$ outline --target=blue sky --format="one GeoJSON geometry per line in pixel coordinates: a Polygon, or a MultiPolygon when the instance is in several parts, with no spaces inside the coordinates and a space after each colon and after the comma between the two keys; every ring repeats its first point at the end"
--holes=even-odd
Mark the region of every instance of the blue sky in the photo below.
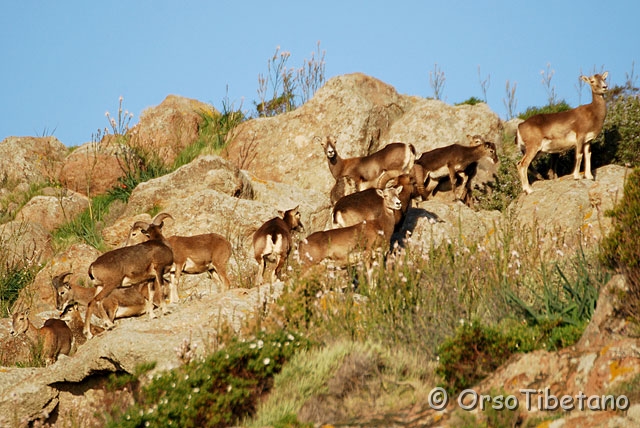
{"type": "Polygon", "coordinates": [[[318,41],[325,55],[327,78],[359,71],[393,85],[399,93],[427,97],[434,96],[428,73],[437,67],[446,77],[441,99],[452,104],[474,97],[483,98],[480,81],[488,78],[487,101],[492,110],[505,119],[506,81],[516,85],[517,112],[547,103],[547,93],[541,81],[541,70],[554,70],[551,82],[559,98],[573,106],[591,101],[587,87],[578,98],[578,74],[609,70],[609,84],[623,84],[635,63],[635,74],[640,76],[640,2],[632,0],[584,1],[543,0],[533,1],[330,1],[175,1],[155,0],[94,2],[85,0],[53,1],[24,0],[3,2],[0,9],[0,141],[8,136],[29,136],[54,135],[69,147],[91,141],[92,134],[108,125],[104,112],[117,112],[119,96],[124,97],[124,108],[133,113],[132,126],[145,108],[158,105],[169,93],[213,104],[219,111],[226,96],[230,104],[251,113],[258,98],[258,74],[267,74],[267,61],[278,47],[291,53],[287,66],[299,68],[315,52],[318,41]]]}

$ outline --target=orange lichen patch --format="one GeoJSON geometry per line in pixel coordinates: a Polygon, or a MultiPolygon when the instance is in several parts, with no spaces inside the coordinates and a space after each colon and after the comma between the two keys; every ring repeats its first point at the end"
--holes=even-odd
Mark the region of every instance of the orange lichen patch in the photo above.
{"type": "Polygon", "coordinates": [[[264,179],[262,179],[258,177],[257,176],[252,174],[251,177],[252,181],[254,181],[258,183],[265,184],[269,183],[269,181],[264,179]]]}
{"type": "Polygon", "coordinates": [[[606,354],[609,350],[611,347],[610,345],[606,345],[608,346],[603,347],[600,352],[600,356],[602,356],[606,354]]]}
{"type": "Polygon", "coordinates": [[[526,374],[522,373],[509,379],[505,382],[505,388],[508,389],[517,388],[521,388],[522,386],[527,384],[527,378],[526,374]]]}
{"type": "Polygon", "coordinates": [[[610,375],[610,381],[612,381],[619,376],[624,374],[629,373],[634,371],[634,369],[630,367],[625,367],[620,364],[619,361],[614,360],[609,363],[610,375]]]}
{"type": "Polygon", "coordinates": [[[585,214],[583,217],[583,221],[585,221],[591,218],[593,214],[593,211],[591,210],[586,213],[585,214]]]}

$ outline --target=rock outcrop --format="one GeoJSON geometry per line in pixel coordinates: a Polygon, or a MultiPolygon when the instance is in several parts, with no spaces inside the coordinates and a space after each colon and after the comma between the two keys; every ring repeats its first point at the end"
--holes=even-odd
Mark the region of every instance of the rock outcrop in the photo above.
{"type": "Polygon", "coordinates": [[[142,112],[139,123],[129,131],[132,147],[138,147],[147,152],[156,156],[168,166],[172,165],[178,154],[185,148],[197,140],[200,128],[204,121],[203,116],[207,116],[212,119],[220,114],[211,105],[192,99],[174,95],[169,95],[157,106],[149,108],[142,112]]]}

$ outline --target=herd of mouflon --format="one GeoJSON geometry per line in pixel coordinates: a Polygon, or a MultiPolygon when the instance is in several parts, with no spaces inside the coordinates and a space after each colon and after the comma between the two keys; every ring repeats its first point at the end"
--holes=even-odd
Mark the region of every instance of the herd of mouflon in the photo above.
{"type": "MultiPolygon", "coordinates": [[[[292,232],[305,232],[298,206],[267,221],[255,231],[252,242],[254,256],[259,268],[254,282],[261,285],[269,263],[273,265],[270,281],[281,280],[283,265],[294,255],[303,275],[327,259],[343,267],[357,260],[371,261],[366,258],[376,250],[388,251],[392,233],[401,225],[413,198],[430,199],[437,190],[450,189],[452,200],[472,204],[472,183],[481,159],[498,162],[495,144],[478,135],[468,135],[468,145],[454,144],[418,154],[412,144],[392,143],[367,156],[344,158],[339,156],[335,138],[329,136],[319,142],[326,156],[329,169],[336,182],[330,192],[332,208],[330,229],[313,232],[299,241],[296,252],[292,232]]],[[[125,245],[100,255],[87,270],[94,287],[85,287],[70,283],[70,272],[64,272],[52,278],[57,308],[62,319],[50,318],[38,329],[29,319],[29,309],[16,310],[13,315],[11,335],[25,334],[32,340],[41,340],[46,364],[54,362],[60,354],[69,354],[74,340],[80,343],[113,326],[116,319],[146,314],[151,318],[156,317],[155,309],[167,312],[165,298],[172,304],[178,304],[178,286],[182,274],[215,273],[225,289],[231,287],[227,272],[232,249],[229,241],[217,233],[165,237],[162,232],[164,221],[172,216],[168,213],[160,213],[150,223],[139,221],[132,225],[125,245]],[[71,326],[83,333],[74,335],[71,326]],[[92,324],[96,319],[101,326],[92,324]]],[[[524,193],[532,193],[527,170],[538,153],[561,153],[575,147],[574,179],[581,178],[580,168],[584,157],[584,176],[592,180],[590,143],[601,132],[606,114],[605,92],[608,72],[581,78],[592,87],[592,102],[564,112],[536,115],[518,124],[515,140],[523,155],[517,166],[524,193]]]]}

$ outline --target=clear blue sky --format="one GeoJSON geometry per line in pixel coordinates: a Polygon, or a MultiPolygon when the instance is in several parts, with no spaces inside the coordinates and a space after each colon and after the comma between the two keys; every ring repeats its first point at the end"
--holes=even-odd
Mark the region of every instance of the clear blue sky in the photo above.
{"type": "MultiPolygon", "coordinates": [[[[252,112],[258,96],[258,75],[267,73],[267,61],[278,47],[291,53],[287,66],[299,68],[320,43],[325,55],[327,78],[359,71],[393,85],[399,93],[426,97],[433,96],[428,76],[436,64],[446,79],[441,98],[452,105],[473,96],[483,98],[480,79],[490,79],[487,95],[488,106],[505,119],[506,80],[516,84],[517,111],[547,104],[547,95],[539,74],[550,64],[557,97],[574,106],[579,102],[577,87],[579,73],[609,70],[609,84],[623,84],[635,61],[636,75],[640,75],[640,2],[634,0],[584,1],[543,0],[533,1],[347,1],[203,1],[149,0],[96,2],[83,0],[61,1],[11,0],[0,5],[0,137],[54,135],[69,147],[91,141],[92,134],[108,125],[104,112],[117,112],[119,96],[124,97],[124,107],[134,114],[133,125],[145,108],[157,105],[171,93],[213,104],[219,111],[226,95],[234,107],[252,112]]],[[[581,98],[582,104],[591,100],[586,87],[581,98]]]]}

